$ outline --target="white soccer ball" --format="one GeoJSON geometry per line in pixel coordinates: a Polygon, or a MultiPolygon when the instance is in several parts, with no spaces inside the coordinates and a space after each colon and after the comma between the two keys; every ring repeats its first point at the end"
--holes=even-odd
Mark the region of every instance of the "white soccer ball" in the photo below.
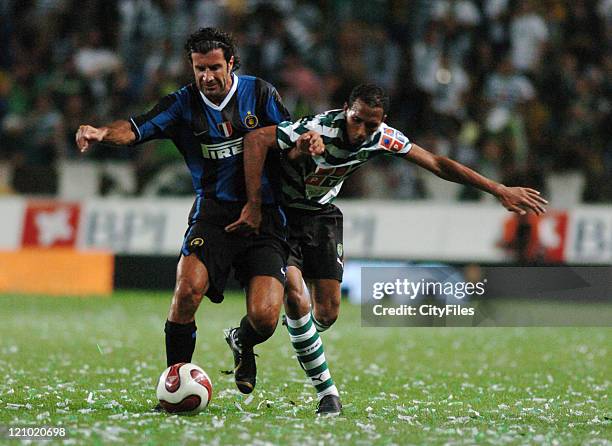
{"type": "Polygon", "coordinates": [[[206,408],[210,401],[212,394],[212,384],[210,379],[204,370],[195,364],[189,363],[178,363],[168,367],[161,375],[157,387],[157,397],[161,405],[167,412],[174,413],[187,413],[194,414],[199,412],[206,408]]]}

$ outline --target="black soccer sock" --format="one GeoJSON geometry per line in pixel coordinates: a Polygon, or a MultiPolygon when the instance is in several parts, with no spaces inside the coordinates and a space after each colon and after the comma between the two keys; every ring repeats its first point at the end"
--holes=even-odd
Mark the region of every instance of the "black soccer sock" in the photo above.
{"type": "Polygon", "coordinates": [[[165,324],[165,336],[167,363],[168,367],[174,364],[182,362],[190,363],[195,349],[196,339],[196,326],[195,321],[185,324],[176,323],[167,320],[165,324]]]}
{"type": "Polygon", "coordinates": [[[250,348],[267,340],[271,335],[264,336],[255,330],[249,320],[248,321],[248,316],[244,316],[241,321],[240,326],[238,332],[238,340],[241,347],[250,348]]]}

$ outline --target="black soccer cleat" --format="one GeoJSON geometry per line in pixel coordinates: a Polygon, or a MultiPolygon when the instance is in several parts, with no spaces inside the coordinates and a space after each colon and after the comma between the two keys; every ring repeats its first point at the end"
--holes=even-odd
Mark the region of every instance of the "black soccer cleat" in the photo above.
{"type": "Polygon", "coordinates": [[[319,402],[316,414],[322,416],[334,416],[342,414],[342,405],[339,396],[331,394],[324,396],[319,402]]]}
{"type": "Polygon", "coordinates": [[[234,359],[234,376],[236,385],[241,393],[248,394],[254,390],[256,383],[256,377],[257,371],[256,366],[255,355],[252,348],[242,348],[237,338],[237,334],[238,328],[231,328],[224,330],[225,339],[233,353],[234,359]]]}

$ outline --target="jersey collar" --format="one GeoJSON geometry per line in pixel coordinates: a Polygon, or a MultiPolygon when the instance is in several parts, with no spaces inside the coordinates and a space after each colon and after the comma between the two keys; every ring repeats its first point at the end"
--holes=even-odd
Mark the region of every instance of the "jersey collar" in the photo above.
{"type": "Polygon", "coordinates": [[[232,73],[232,86],[230,90],[222,102],[218,106],[211,101],[200,91],[199,91],[202,98],[205,104],[209,107],[215,110],[220,111],[226,106],[231,99],[237,89],[238,82],[239,80],[238,76],[234,73],[232,73]]]}

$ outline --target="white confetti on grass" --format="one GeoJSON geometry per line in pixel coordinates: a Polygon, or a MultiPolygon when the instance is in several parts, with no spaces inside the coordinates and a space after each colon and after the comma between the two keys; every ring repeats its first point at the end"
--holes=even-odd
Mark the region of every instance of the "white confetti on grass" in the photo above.
{"type": "Polygon", "coordinates": [[[211,421],[212,426],[216,429],[219,429],[223,427],[225,423],[225,420],[214,416],[211,421]]]}
{"type": "Polygon", "coordinates": [[[411,415],[406,415],[398,414],[398,416],[397,416],[399,420],[405,421],[410,425],[421,425],[421,423],[416,419],[417,417],[417,415],[409,416],[411,415]]]}
{"type": "Polygon", "coordinates": [[[46,411],[41,413],[36,416],[37,421],[42,421],[50,418],[50,412],[46,411]]]}
{"type": "Polygon", "coordinates": [[[257,410],[259,411],[261,407],[265,404],[267,408],[268,407],[272,407],[273,404],[272,401],[263,399],[265,400],[260,401],[260,402],[257,406],[257,410]]]}

